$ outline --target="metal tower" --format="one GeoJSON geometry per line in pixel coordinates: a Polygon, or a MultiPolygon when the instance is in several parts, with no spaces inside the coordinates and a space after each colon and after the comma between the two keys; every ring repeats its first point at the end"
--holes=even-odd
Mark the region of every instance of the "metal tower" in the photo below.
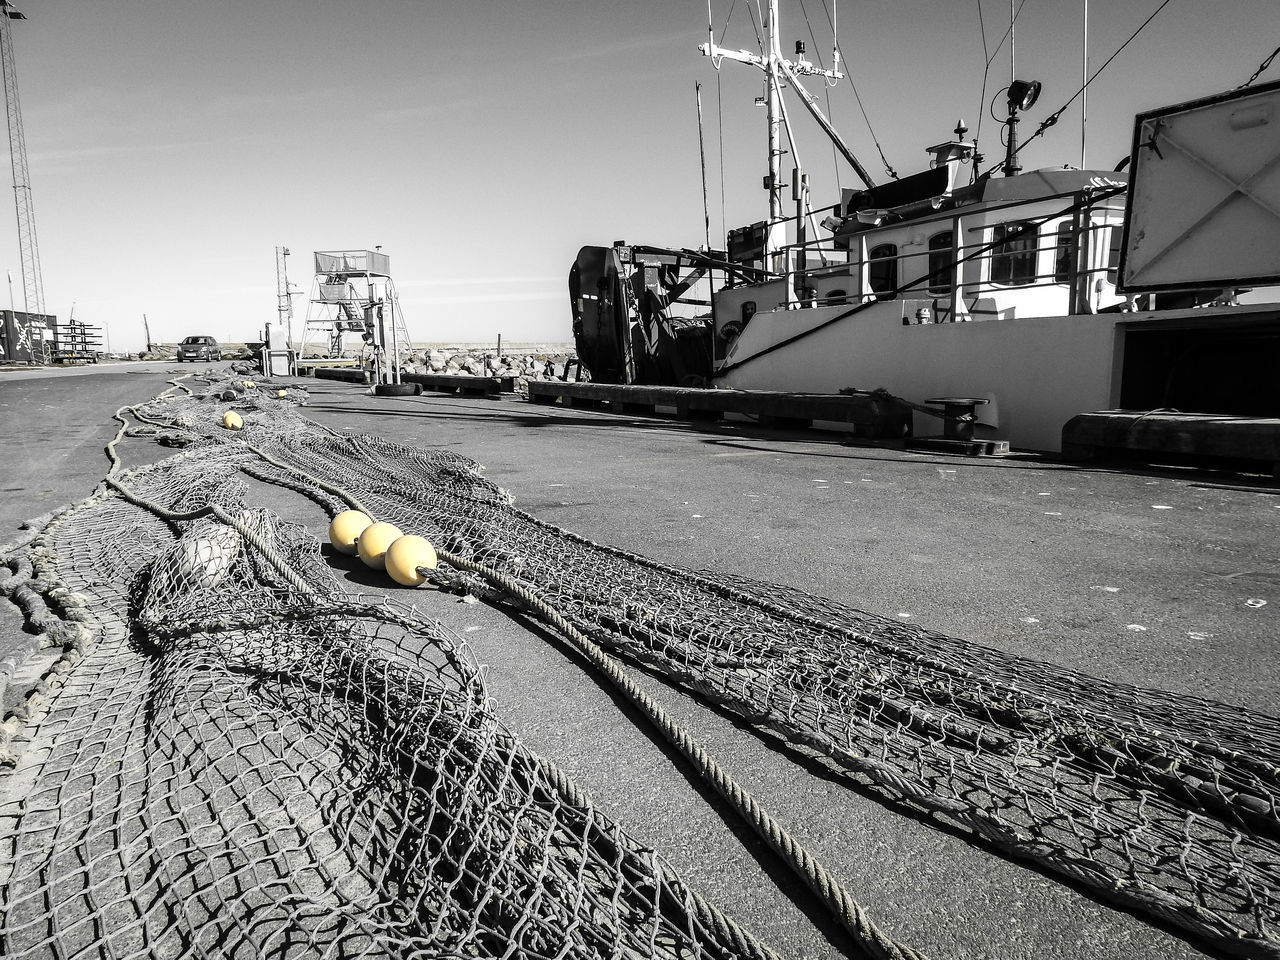
{"type": "Polygon", "coordinates": [[[12,39],[12,20],[27,19],[9,0],[0,0],[0,59],[2,63],[17,223],[24,288],[24,311],[29,314],[45,315],[44,300],[34,214],[23,127],[20,108],[12,39]]]}
{"type": "Polygon", "coordinates": [[[399,356],[411,350],[412,346],[389,267],[389,257],[378,250],[315,251],[315,273],[298,358],[305,358],[308,344],[322,336],[327,343],[328,357],[343,357],[346,334],[360,334],[360,357],[371,362],[379,377],[388,376],[386,382],[398,382],[399,356]]]}

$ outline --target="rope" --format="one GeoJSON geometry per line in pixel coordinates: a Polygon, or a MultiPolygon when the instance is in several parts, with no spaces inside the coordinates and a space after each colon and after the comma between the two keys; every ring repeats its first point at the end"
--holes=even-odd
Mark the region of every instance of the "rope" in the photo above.
{"type": "MultiPolygon", "coordinates": [[[[441,549],[437,555],[453,567],[477,574],[498,589],[544,616],[601,669],[620,691],[630,697],[718,791],[740,811],[756,831],[787,861],[796,863],[809,886],[832,905],[847,929],[870,947],[877,960],[926,960],[923,956],[887,938],[867,919],[863,910],[810,854],[797,842],[686,733],[668,715],[614,665],[611,659],[555,610],[514,581],[496,571],[441,549]]],[[[106,481],[119,496],[171,523],[211,515],[232,528],[300,594],[314,598],[315,591],[259,532],[215,503],[194,511],[174,511],[134,492],[112,476],[122,465],[114,446],[123,438],[127,424],[122,414],[126,411],[145,421],[134,407],[119,407],[114,416],[122,425],[105,449],[112,464],[106,481]]],[[[744,956],[758,960],[778,960],[771,950],[691,889],[689,895],[697,914],[744,956]]],[[[277,459],[246,440],[242,446],[279,470],[296,475],[313,488],[326,491],[373,519],[375,515],[352,494],[277,459]]],[[[275,613],[253,617],[223,618],[186,624],[181,633],[249,630],[290,618],[288,614],[275,613]]],[[[534,756],[550,783],[571,805],[585,805],[590,802],[568,775],[545,758],[534,756]]],[[[327,612],[370,616],[368,604],[351,604],[325,608],[327,612]]],[[[411,628],[411,620],[378,610],[377,617],[411,628]]],[[[0,730],[0,759],[8,742],[0,730]]],[[[280,480],[256,474],[257,478],[276,483],[280,480]]],[[[667,872],[668,883],[679,882],[667,872]]]]}
{"type": "MultiPolygon", "coordinates": [[[[545,601],[507,575],[438,546],[437,557],[455,568],[477,575],[496,590],[540,614],[544,620],[553,626],[625,696],[693,766],[698,773],[804,882],[828,906],[839,923],[878,960],[925,960],[924,955],[892,939],[871,921],[865,911],[823,865],[746,791],[698,742],[618,667],[617,662],[545,601]]],[[[377,517],[351,493],[269,456],[251,444],[245,446],[278,468],[291,472],[316,487],[332,494],[376,521],[377,517]]],[[[419,568],[420,575],[429,576],[435,572],[428,568],[419,568]]]]}
{"type": "MultiPolygon", "coordinates": [[[[681,569],[600,545],[514,510],[509,496],[477,475],[475,464],[447,451],[424,452],[373,437],[324,438],[299,418],[264,422],[246,415],[245,440],[214,427],[198,401],[182,400],[172,424],[203,439],[181,455],[115,479],[132,493],[178,511],[205,499],[258,535],[267,548],[289,542],[264,513],[234,513],[245,489],[236,471],[300,491],[333,513],[360,500],[438,542],[445,569],[429,575],[434,585],[512,603],[547,621],[593,667],[603,660],[628,681],[623,663],[638,663],[792,743],[821,751],[847,774],[891,800],[973,832],[973,839],[1067,877],[1098,895],[1182,927],[1235,954],[1276,958],[1277,893],[1273,888],[1280,778],[1280,720],[1239,708],[1106,682],[877,617],[787,588],[681,569]],[[316,476],[342,478],[360,498],[335,484],[319,487],[316,476]],[[572,637],[532,598],[579,632],[572,637]],[[272,464],[249,447],[266,448],[272,464]]],[[[735,784],[667,715],[636,705],[678,751],[817,892],[872,952],[889,950],[797,847],[790,845],[735,784]]],[[[153,636],[185,618],[192,629],[209,621],[280,614],[250,595],[235,603],[249,567],[239,567],[242,584],[210,594],[197,585],[176,609],[164,594],[149,596],[137,636],[153,636]],[[232,616],[210,617],[208,603],[232,616]]],[[[255,661],[288,672],[294,648],[305,651],[365,616],[333,608],[329,622],[283,629],[288,645],[255,661]]],[[[401,709],[351,672],[376,669],[376,650],[347,645],[338,698],[359,696],[382,712],[401,709]]],[[[306,597],[264,560],[261,547],[242,535],[243,551],[271,595],[306,597]]],[[[300,547],[279,555],[317,589],[334,578],[300,547]]],[[[120,503],[102,529],[116,531],[127,514],[114,486],[103,485],[104,504],[120,503]]],[[[51,535],[68,536],[88,521],[78,515],[51,535]]],[[[216,648],[232,652],[255,638],[248,632],[216,648]]],[[[42,576],[36,557],[46,540],[32,540],[32,576],[42,576]]],[[[386,599],[366,616],[381,619],[397,605],[386,599]]],[[[415,616],[402,629],[427,629],[415,616]]],[[[143,424],[164,414],[145,408],[143,424]]],[[[19,562],[7,580],[28,573],[19,562]]],[[[299,531],[293,543],[315,543],[299,531]]]]}
{"type": "MultiPolygon", "coordinates": [[[[899,179],[899,175],[887,159],[880,141],[876,133],[850,72],[846,72],[846,77],[862,116],[874,143],[887,175],[892,179],[899,179]]],[[[835,26],[832,10],[828,8],[826,0],[823,0],[823,8],[835,37],[835,26]]],[[[846,66],[849,61],[845,56],[842,48],[836,38],[835,47],[846,66]]]]}
{"type": "Polygon", "coordinates": [[[888,936],[871,921],[865,911],[825,867],[797,840],[688,733],[666,711],[621,670],[614,659],[542,599],[507,575],[447,551],[438,550],[438,556],[450,565],[482,577],[486,582],[539,614],[547,622],[554,626],[608,681],[648,718],[664,737],[695,768],[705,783],[711,786],[832,911],[839,923],[878,960],[924,960],[924,955],[888,936]]]}

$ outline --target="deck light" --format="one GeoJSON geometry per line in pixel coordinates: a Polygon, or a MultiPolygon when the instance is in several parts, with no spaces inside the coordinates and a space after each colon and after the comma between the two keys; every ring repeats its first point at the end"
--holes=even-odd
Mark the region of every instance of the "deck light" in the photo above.
{"type": "Polygon", "coordinates": [[[1042,85],[1040,81],[1027,81],[1013,80],[1009,87],[1007,97],[1009,107],[1014,110],[1026,110],[1035,104],[1040,94],[1042,85]]]}
{"type": "Polygon", "coordinates": [[[1006,122],[1007,134],[1005,138],[1006,146],[1005,177],[1016,176],[1022,169],[1017,160],[1017,139],[1016,126],[1019,121],[1018,111],[1029,109],[1037,100],[1040,94],[1042,85],[1040,81],[1026,81],[1012,80],[1007,92],[1008,118],[1006,122]]]}

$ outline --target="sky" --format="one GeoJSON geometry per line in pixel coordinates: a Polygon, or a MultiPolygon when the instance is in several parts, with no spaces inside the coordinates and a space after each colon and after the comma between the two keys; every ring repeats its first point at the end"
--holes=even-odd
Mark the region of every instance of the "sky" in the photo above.
{"type": "MultiPolygon", "coordinates": [[[[725,60],[719,72],[696,48],[707,36],[707,0],[13,0],[29,19],[14,23],[14,45],[47,312],[104,327],[112,351],[141,349],[144,313],[157,342],[203,333],[224,341],[256,340],[277,315],[275,246],[287,246],[299,329],[313,277],[311,250],[383,248],[414,341],[555,342],[572,340],[566,276],[580,246],[616,241],[691,248],[705,243],[695,84],[701,82],[713,246],[722,245],[723,231],[767,216],[764,111],[752,103],[762,91],[759,71],[725,60]]],[[[903,177],[926,167],[925,147],[947,139],[961,117],[989,159],[1000,157],[999,130],[985,106],[1009,81],[1007,0],[838,0],[836,20],[847,80],[828,90],[816,79],[809,87],[874,179],[887,179],[874,140],[903,177]]],[[[1109,170],[1128,153],[1134,113],[1227,90],[1244,82],[1280,41],[1280,4],[1273,0],[1173,0],[1088,89],[1088,166],[1109,170]]],[[[1081,86],[1083,0],[1022,0],[1015,37],[1017,75],[1043,81],[1044,93],[1020,126],[1024,136],[1081,86]]],[[[793,98],[789,110],[816,204],[833,203],[855,177],[793,98]]],[[[1097,0],[1089,6],[1090,69],[1099,67],[1163,0],[1097,0]]],[[[784,0],[779,19],[788,53],[803,38],[811,61],[831,60],[830,0],[784,0]]],[[[1079,100],[1051,131],[1020,154],[1025,168],[1081,164],[1079,100]]],[[[750,0],[711,0],[716,36],[726,47],[757,49],[750,0]]],[[[0,208],[0,257],[22,309],[21,265],[13,208],[0,208]]],[[[1280,62],[1259,80],[1280,78],[1280,62]]]]}

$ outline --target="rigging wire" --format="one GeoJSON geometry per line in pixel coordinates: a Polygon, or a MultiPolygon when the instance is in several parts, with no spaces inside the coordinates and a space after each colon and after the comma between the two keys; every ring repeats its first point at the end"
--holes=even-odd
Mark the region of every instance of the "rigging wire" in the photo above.
{"type": "Polygon", "coordinates": [[[730,26],[736,5],[737,0],[732,0],[724,25],[721,32],[719,43],[723,44],[724,39],[730,26]]]}
{"type": "Polygon", "coordinates": [[[748,5],[748,10],[756,36],[758,48],[763,56],[764,54],[764,43],[761,25],[764,19],[763,14],[759,6],[759,0],[756,0],[754,10],[749,2],[748,5]]]}
{"type": "MultiPolygon", "coordinates": [[[[720,200],[721,200],[719,237],[723,241],[727,234],[726,226],[727,220],[726,211],[727,207],[726,200],[723,128],[722,74],[717,64],[716,71],[717,95],[717,114],[718,130],[717,137],[719,156],[720,200]]],[[[732,0],[720,37],[720,43],[722,45],[732,20],[737,0],[732,0]]],[[[747,9],[750,13],[750,3],[747,9]]]]}
{"type": "MultiPolygon", "coordinates": [[[[976,0],[980,34],[983,47],[984,63],[985,63],[982,86],[980,97],[980,104],[986,104],[986,94],[991,58],[989,54],[985,29],[981,0],[976,0]]],[[[980,107],[978,114],[977,123],[974,138],[975,147],[981,132],[981,125],[984,118],[980,107]]]]}
{"type": "MultiPolygon", "coordinates": [[[[899,175],[887,159],[879,139],[875,132],[852,77],[851,72],[846,68],[845,75],[849,82],[850,87],[884,166],[887,175],[892,179],[898,179],[899,175]]],[[[822,0],[824,11],[832,28],[834,37],[835,24],[831,11],[827,5],[827,0],[822,0]]],[[[844,63],[848,65],[849,61],[837,39],[835,43],[835,49],[844,63]]]]}
{"type": "MultiPolygon", "coordinates": [[[[826,70],[821,51],[803,0],[799,0],[802,13],[815,50],[815,54],[819,67],[826,70]]],[[[833,142],[831,148],[833,167],[838,191],[842,191],[842,185],[839,166],[839,154],[833,142]]],[[[824,83],[824,92],[828,117],[834,117],[831,101],[829,83],[824,83]]],[[[833,44],[836,42],[833,26],[833,44]]]]}
{"type": "MultiPolygon", "coordinates": [[[[1059,120],[1061,115],[1107,67],[1146,27],[1172,0],[1163,0],[1160,4],[1120,47],[1111,55],[1061,107],[1043,120],[1035,132],[1020,144],[1014,154],[1016,156],[1022,149],[1042,135],[1059,120]]],[[[1002,168],[1008,160],[1002,160],[988,171],[984,176],[990,176],[1002,168]]]]}
{"type": "MultiPolygon", "coordinates": [[[[985,64],[980,99],[980,104],[985,104],[990,61],[981,0],[976,0],[980,34],[985,64]]],[[[984,119],[983,110],[979,108],[973,140],[973,161],[971,167],[971,182],[976,182],[978,174],[978,166],[982,159],[979,147],[982,123],[984,119]]]]}
{"type": "Polygon", "coordinates": [[[982,122],[984,118],[982,107],[987,101],[987,89],[990,67],[1006,41],[1010,36],[1026,0],[1021,0],[1010,21],[1009,27],[1002,36],[994,49],[988,50],[987,38],[985,32],[985,24],[982,9],[982,0],[977,0],[977,6],[980,30],[983,45],[984,61],[984,70],[977,124],[974,137],[975,149],[980,136],[982,122]]]}
{"type": "MultiPolygon", "coordinates": [[[[785,100],[781,96],[780,88],[778,100],[781,111],[782,121],[791,155],[794,161],[797,177],[803,168],[798,152],[798,146],[790,122],[785,100]]],[[[814,237],[818,237],[818,227],[807,194],[804,194],[804,215],[810,226],[814,237]]],[[[827,265],[828,261],[825,254],[819,246],[817,252],[823,266],[827,265]]],[[[774,75],[773,82],[780,84],[782,82],[774,75]]],[[[797,220],[797,231],[801,225],[797,220]]]]}
{"type": "MultiPolygon", "coordinates": [[[[1010,24],[995,47],[990,53],[986,63],[988,67],[998,54],[1007,39],[1009,39],[1016,24],[1016,21],[1025,5],[1026,0],[1021,0],[1010,21],[1010,24]]],[[[985,48],[985,37],[984,39],[984,50],[985,48]]]]}
{"type": "Polygon", "coordinates": [[[1267,70],[1280,52],[1280,47],[1277,47],[1270,55],[1265,58],[1254,72],[1249,79],[1234,89],[1243,89],[1249,87],[1261,74],[1267,70]]]}

